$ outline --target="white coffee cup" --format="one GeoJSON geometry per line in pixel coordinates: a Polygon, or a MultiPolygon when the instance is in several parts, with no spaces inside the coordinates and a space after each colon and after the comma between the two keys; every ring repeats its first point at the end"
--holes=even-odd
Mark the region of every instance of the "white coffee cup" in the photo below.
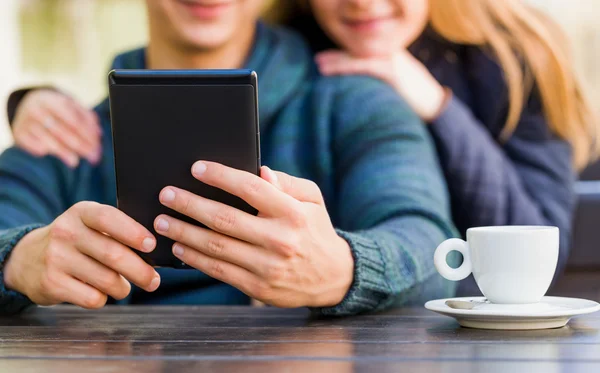
{"type": "Polygon", "coordinates": [[[558,227],[534,226],[498,226],[472,228],[467,230],[467,242],[460,239],[448,239],[438,246],[434,255],[434,263],[437,270],[444,278],[453,281],[460,281],[473,273],[476,283],[483,294],[491,303],[506,304],[523,304],[539,302],[549,288],[557,266],[559,247],[559,231],[558,227]],[[453,251],[459,251],[463,256],[463,264],[455,269],[447,265],[446,256],[453,251]]]}

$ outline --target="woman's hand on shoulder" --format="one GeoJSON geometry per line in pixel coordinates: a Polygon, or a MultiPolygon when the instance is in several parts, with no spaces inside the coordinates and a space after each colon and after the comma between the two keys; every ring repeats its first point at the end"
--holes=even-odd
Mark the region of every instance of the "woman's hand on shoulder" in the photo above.
{"type": "Polygon", "coordinates": [[[71,98],[60,92],[49,89],[36,89],[26,94],[17,109],[12,128],[16,145],[36,156],[54,155],[70,167],[76,167],[79,163],[81,157],[93,164],[97,164],[101,157],[101,129],[97,115],[91,110],[87,109],[71,98]]]}
{"type": "Polygon", "coordinates": [[[392,86],[407,102],[422,119],[427,122],[436,118],[442,110],[446,102],[448,92],[431,74],[426,67],[406,50],[401,50],[386,56],[356,57],[351,55],[346,52],[337,50],[330,50],[319,53],[315,59],[322,75],[368,75],[383,80],[392,86]]]}

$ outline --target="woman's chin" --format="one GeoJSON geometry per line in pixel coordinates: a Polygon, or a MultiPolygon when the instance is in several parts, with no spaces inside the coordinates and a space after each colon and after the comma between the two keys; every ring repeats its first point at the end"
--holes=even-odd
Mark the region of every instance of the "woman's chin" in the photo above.
{"type": "Polygon", "coordinates": [[[372,43],[361,43],[348,47],[347,49],[350,54],[356,57],[366,58],[383,57],[390,56],[395,51],[399,49],[399,47],[372,43]]]}

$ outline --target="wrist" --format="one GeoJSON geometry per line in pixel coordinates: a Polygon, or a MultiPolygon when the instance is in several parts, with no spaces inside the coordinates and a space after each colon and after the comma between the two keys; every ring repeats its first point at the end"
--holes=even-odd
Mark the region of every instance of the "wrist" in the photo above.
{"type": "Polygon", "coordinates": [[[3,272],[3,279],[6,289],[16,291],[23,294],[26,294],[26,290],[22,280],[23,267],[22,264],[27,262],[27,248],[32,245],[43,236],[43,228],[38,228],[25,235],[15,246],[4,265],[3,272]]]}
{"type": "Polygon", "coordinates": [[[343,238],[338,236],[338,242],[335,252],[339,254],[333,260],[338,263],[339,266],[337,271],[330,271],[333,275],[329,281],[331,286],[322,287],[325,289],[329,289],[320,297],[321,299],[316,307],[333,307],[341,303],[349,292],[354,280],[354,260],[349,243],[343,238]]]}
{"type": "Polygon", "coordinates": [[[439,117],[444,111],[453,97],[453,93],[451,89],[447,87],[441,86],[440,85],[441,93],[438,97],[434,102],[432,106],[430,111],[425,115],[421,118],[427,123],[430,123],[439,117]]]}

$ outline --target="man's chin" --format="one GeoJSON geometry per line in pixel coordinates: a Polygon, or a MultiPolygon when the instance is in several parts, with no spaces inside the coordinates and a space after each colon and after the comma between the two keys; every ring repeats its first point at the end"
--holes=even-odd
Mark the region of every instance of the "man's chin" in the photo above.
{"type": "Polygon", "coordinates": [[[200,33],[190,34],[189,33],[185,39],[185,42],[188,48],[199,50],[208,50],[217,49],[227,42],[228,38],[220,31],[211,32],[207,30],[200,33]]]}

